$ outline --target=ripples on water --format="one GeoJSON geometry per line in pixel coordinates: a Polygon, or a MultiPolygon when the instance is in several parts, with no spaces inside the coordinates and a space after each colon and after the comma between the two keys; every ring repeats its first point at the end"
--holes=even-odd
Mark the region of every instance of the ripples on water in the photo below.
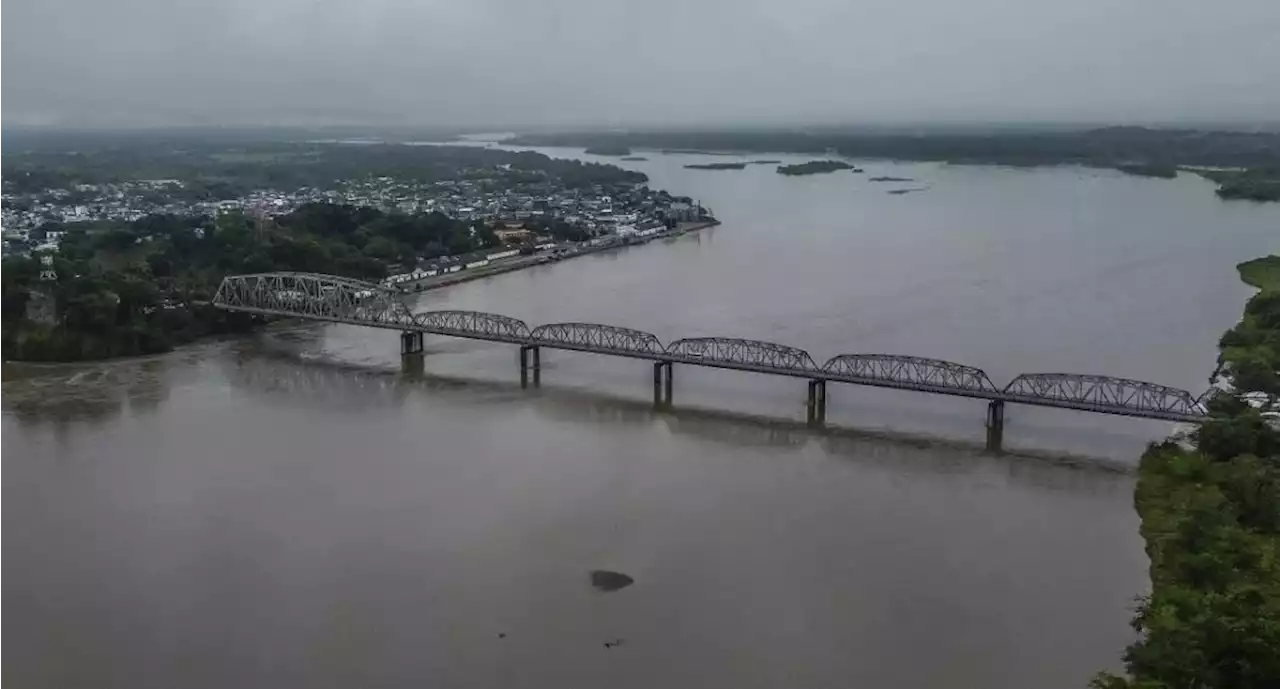
{"type": "Polygon", "coordinates": [[[1140,586],[1141,556],[1127,503],[1128,479],[1110,472],[1015,457],[991,457],[955,441],[883,437],[852,431],[813,432],[792,421],[706,409],[656,414],[644,402],[573,387],[522,391],[515,382],[433,375],[406,380],[393,366],[358,364],[317,353],[317,335],[305,329],[139,361],[43,368],[5,383],[6,511],[23,516],[24,532],[5,544],[16,565],[6,571],[6,604],[33,632],[17,636],[17,675],[30,680],[105,676],[133,686],[190,685],[190,664],[157,671],[146,659],[184,656],[214,680],[344,686],[368,663],[386,663],[436,684],[502,683],[511,674],[548,678],[560,685],[684,683],[712,671],[713,683],[752,686],[752,676],[801,672],[817,682],[865,673],[897,686],[910,686],[975,652],[966,641],[1065,616],[1081,624],[1110,609],[1110,634],[1093,634],[1092,651],[1061,658],[1062,637],[1049,634],[1042,644],[1016,644],[994,656],[989,668],[959,672],[966,684],[995,686],[1008,676],[1043,679],[1046,666],[1083,676],[1124,645],[1127,598],[1140,586]],[[1108,560],[1074,583],[1085,600],[1049,605],[1040,586],[1010,589],[961,551],[1044,578],[1087,544],[1088,556],[1108,560]],[[626,572],[638,581],[607,601],[583,598],[583,573],[595,568],[626,572]],[[343,661],[306,643],[315,634],[356,632],[382,639],[377,646],[347,645],[343,661]],[[606,662],[589,654],[624,637],[625,660],[606,662]],[[270,665],[244,657],[265,646],[295,659],[270,665]],[[768,664],[734,662],[741,647],[775,658],[768,664]],[[413,652],[392,638],[433,638],[413,652]],[[920,676],[921,648],[940,663],[920,676]],[[875,651],[823,640],[860,638],[875,651]],[[226,640],[221,629],[254,626],[226,640]],[[489,648],[501,633],[512,650],[489,648]],[[806,615],[784,623],[789,608],[806,615]]]}

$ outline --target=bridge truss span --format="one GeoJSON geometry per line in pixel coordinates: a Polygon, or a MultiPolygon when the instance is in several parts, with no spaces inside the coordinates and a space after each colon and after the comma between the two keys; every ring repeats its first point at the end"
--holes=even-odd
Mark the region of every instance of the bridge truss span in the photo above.
{"type": "Polygon", "coordinates": [[[417,320],[415,329],[434,334],[517,343],[528,340],[530,336],[529,328],[523,321],[503,315],[477,311],[463,310],[439,310],[422,312],[415,315],[417,320]]]}
{"type": "Polygon", "coordinates": [[[803,373],[820,371],[809,353],[799,348],[764,341],[722,337],[685,338],[673,342],[667,347],[666,355],[673,360],[702,365],[764,372],[803,373]]]}
{"type": "Polygon", "coordinates": [[[557,348],[572,349],[602,353],[615,353],[627,356],[642,356],[648,358],[661,358],[667,351],[657,336],[643,331],[609,325],[579,322],[566,322],[542,325],[531,331],[530,338],[534,343],[557,348]]]}
{"type": "Polygon", "coordinates": [[[766,341],[719,337],[677,339],[666,346],[652,333],[610,325],[579,322],[551,323],[532,329],[522,320],[498,314],[466,310],[411,311],[402,293],[381,285],[341,277],[299,272],[277,272],[224,277],[211,303],[218,308],[261,315],[343,323],[401,331],[401,354],[421,365],[423,333],[520,345],[522,382],[530,372],[534,386],[539,385],[541,348],[561,349],[654,360],[654,404],[672,404],[672,363],[721,368],[809,379],[809,420],[824,424],[828,381],[969,397],[988,401],[988,447],[1000,448],[1006,402],[1181,422],[1200,422],[1207,416],[1202,402],[1186,390],[1125,378],[1064,373],[1027,373],[999,389],[981,369],[943,360],[892,354],[841,354],[818,366],[806,350],[766,341]]]}
{"type": "Polygon", "coordinates": [[[1195,397],[1185,390],[1147,382],[1115,377],[1064,373],[1032,373],[1020,375],[1008,384],[1002,392],[1008,401],[1071,408],[1088,411],[1180,421],[1192,421],[1202,419],[1204,415],[1203,409],[1195,397]]]}
{"type": "Polygon", "coordinates": [[[399,293],[376,284],[327,275],[284,272],[230,276],[223,279],[213,299],[213,304],[220,308],[264,315],[321,320],[392,329],[411,329],[416,323],[415,316],[402,300],[399,293]]]}
{"type": "Polygon", "coordinates": [[[884,354],[841,354],[824,363],[823,371],[834,380],[888,387],[983,397],[995,397],[1001,392],[982,369],[948,361],[912,356],[884,354]]]}

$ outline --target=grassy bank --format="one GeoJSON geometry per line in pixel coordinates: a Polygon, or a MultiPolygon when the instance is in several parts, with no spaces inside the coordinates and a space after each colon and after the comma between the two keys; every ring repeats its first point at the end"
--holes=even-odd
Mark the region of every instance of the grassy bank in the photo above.
{"type": "MultiPolygon", "coordinates": [[[[1230,394],[1222,393],[1209,402],[1211,417],[1197,433],[1195,450],[1170,443],[1151,446],[1141,459],[1135,501],[1150,562],[1151,594],[1142,600],[1132,624],[1141,637],[1125,651],[1126,677],[1099,675],[1092,686],[1107,689],[1259,688],[1280,686],[1280,436],[1261,410],[1230,394]]],[[[1219,372],[1236,391],[1280,396],[1276,373],[1280,362],[1280,257],[1271,256],[1239,265],[1242,279],[1262,290],[1247,303],[1243,320],[1223,336],[1219,372]]]]}
{"type": "Polygon", "coordinates": [[[1255,259],[1241,263],[1237,267],[1242,280],[1246,283],[1261,290],[1280,290],[1280,256],[1271,255],[1266,257],[1255,259]]]}

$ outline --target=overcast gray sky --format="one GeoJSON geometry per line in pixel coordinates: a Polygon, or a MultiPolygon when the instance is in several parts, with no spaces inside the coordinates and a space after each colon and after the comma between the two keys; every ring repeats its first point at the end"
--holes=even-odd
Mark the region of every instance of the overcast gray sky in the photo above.
{"type": "Polygon", "coordinates": [[[433,125],[488,124],[617,125],[771,121],[878,123],[894,121],[1280,119],[1280,0],[721,0],[3,0],[3,115],[5,124],[123,125],[384,123],[433,125]]]}

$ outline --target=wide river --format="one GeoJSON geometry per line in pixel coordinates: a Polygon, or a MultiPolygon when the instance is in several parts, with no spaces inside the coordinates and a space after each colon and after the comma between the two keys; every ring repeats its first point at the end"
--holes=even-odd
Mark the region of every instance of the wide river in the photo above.
{"type": "MultiPolygon", "coordinates": [[[[1128,473],[1146,441],[1172,431],[1170,424],[1011,406],[1005,443],[1019,451],[997,458],[979,452],[984,406],[976,402],[833,385],[826,434],[802,429],[804,381],[677,366],[674,414],[650,412],[651,371],[647,363],[545,351],[542,389],[522,391],[511,347],[429,338],[425,380],[399,377],[395,334],[349,327],[293,324],[250,338],[205,343],[162,357],[91,365],[11,368],[3,384],[5,669],[14,686],[177,687],[537,686],[554,687],[1082,687],[1096,670],[1119,667],[1134,601],[1149,586],[1128,473]],[[637,583],[613,594],[592,590],[587,573],[599,567],[627,572],[637,583]]],[[[1248,293],[1233,265],[1280,247],[1280,204],[1221,203],[1202,179],[1153,180],[1074,168],[1030,170],[864,161],[865,173],[780,177],[769,164],[738,171],[695,171],[681,166],[725,157],[653,154],[634,165],[662,189],[694,196],[715,211],[724,224],[696,234],[456,286],[423,296],[420,307],[494,310],[535,323],[577,319],[643,328],[664,339],[709,334],[764,339],[806,348],[819,361],[841,352],[891,352],[944,358],[984,368],[999,385],[1025,370],[1116,374],[1202,391],[1214,364],[1216,339],[1237,319],[1248,293]],[[877,173],[914,178],[901,186],[871,183],[877,173]],[[902,196],[885,193],[898,186],[928,189],[902,196]]]]}

